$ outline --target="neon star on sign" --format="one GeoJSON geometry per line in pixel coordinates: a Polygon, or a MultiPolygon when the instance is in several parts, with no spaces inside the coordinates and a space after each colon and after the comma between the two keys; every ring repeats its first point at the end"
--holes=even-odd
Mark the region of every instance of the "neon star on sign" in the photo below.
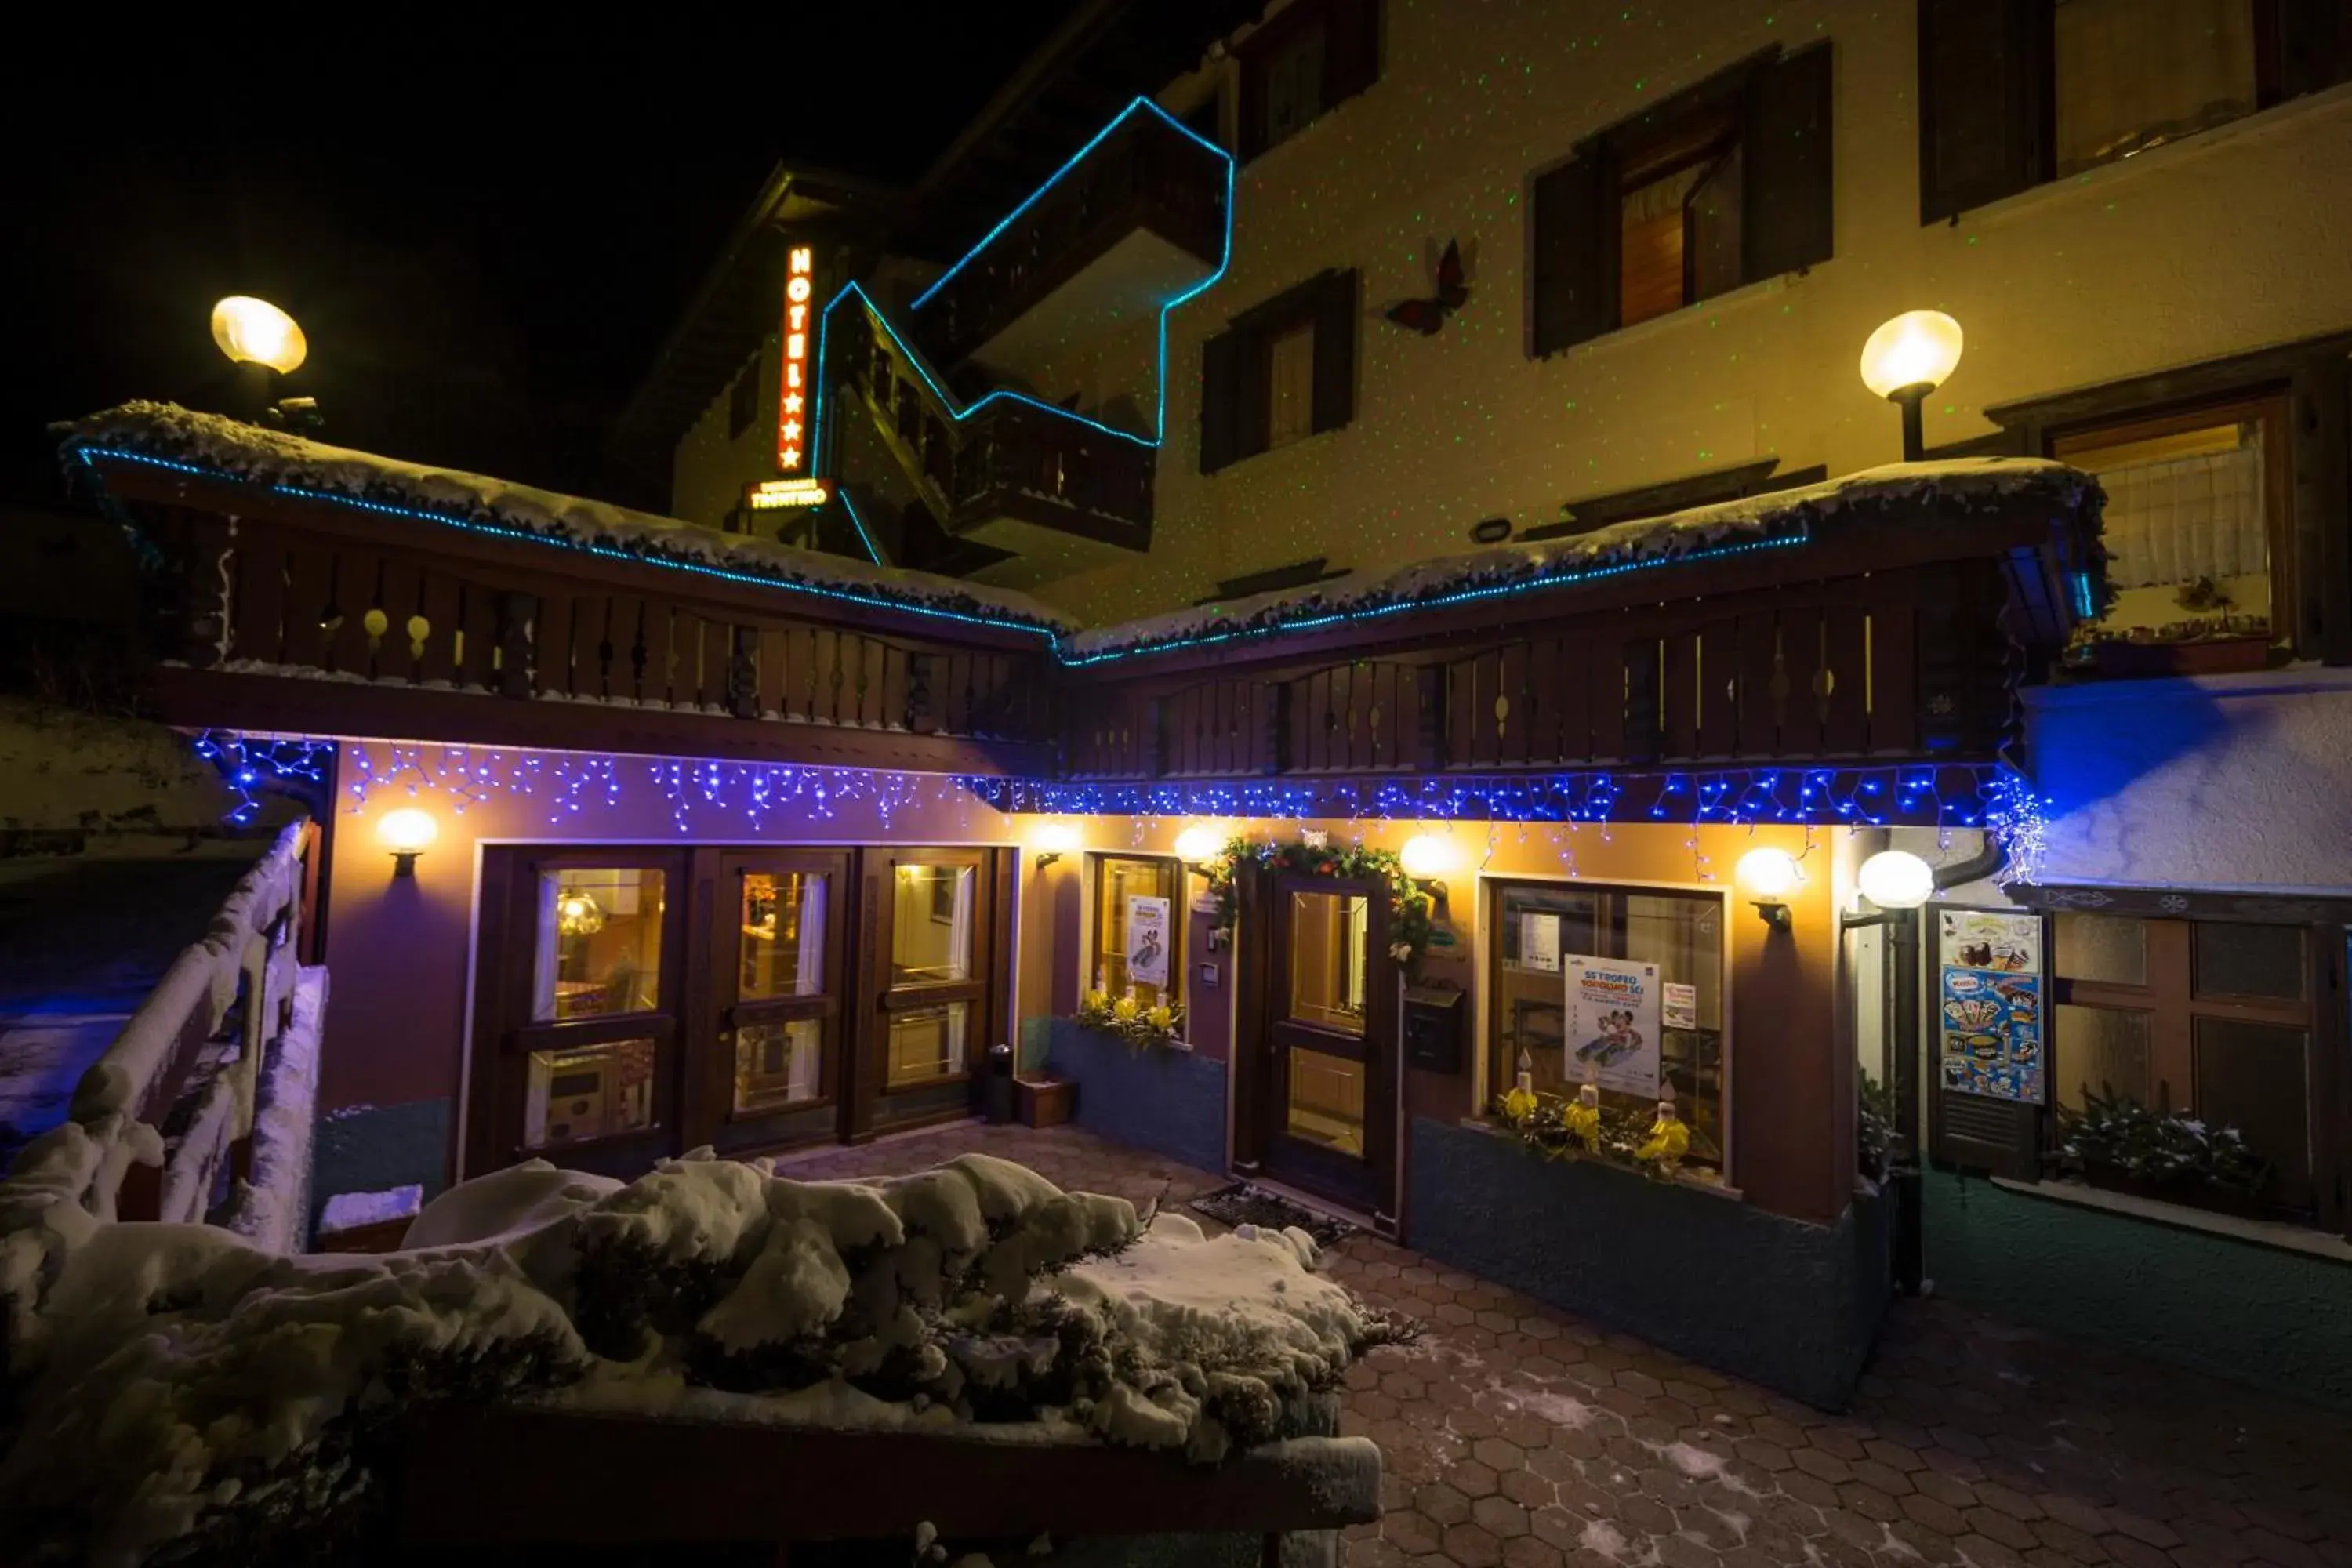
{"type": "Polygon", "coordinates": [[[779,405],[777,466],[779,474],[789,477],[806,475],[811,457],[804,437],[811,310],[813,259],[810,247],[794,247],[789,252],[782,336],[782,369],[779,405]]]}

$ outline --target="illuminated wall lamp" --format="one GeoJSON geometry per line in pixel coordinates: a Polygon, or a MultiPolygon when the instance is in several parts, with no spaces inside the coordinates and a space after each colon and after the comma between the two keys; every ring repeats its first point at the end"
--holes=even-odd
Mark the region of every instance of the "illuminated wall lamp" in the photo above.
{"type": "Polygon", "coordinates": [[[1200,867],[1215,858],[1223,847],[1224,837],[1215,826],[1204,823],[1195,823],[1182,829],[1174,840],[1173,850],[1177,858],[1188,867],[1200,867]]]}
{"type": "Polygon", "coordinates": [[[409,807],[389,812],[377,823],[376,835],[379,844],[394,857],[395,878],[414,878],[416,858],[437,840],[437,823],[432,815],[422,808],[409,807]]]}
{"type": "Polygon", "coordinates": [[[1792,929],[1792,918],[1787,898],[1801,879],[1795,859],[1782,849],[1760,847],[1744,854],[1736,867],[1736,877],[1756,898],[1753,905],[1767,925],[1780,931],[1792,929]]]}
{"type": "Polygon", "coordinates": [[[1041,871],[1080,847],[1082,837],[1077,828],[1067,824],[1047,823],[1039,826],[1033,835],[1033,844],[1036,851],[1035,867],[1041,871]]]}
{"type": "Polygon", "coordinates": [[[1440,905],[1447,901],[1447,889],[1443,878],[1456,868],[1458,858],[1454,845],[1444,836],[1423,834],[1413,836],[1405,842],[1399,854],[1400,868],[1405,876],[1424,887],[1440,905]]]}
{"type": "Polygon", "coordinates": [[[1941,385],[1955,370],[1962,353],[1963,334],[1959,324],[1949,315],[1932,310],[1915,310],[1892,318],[1874,331],[1865,343],[1860,360],[1860,374],[1870,392],[1895,403],[1902,409],[1904,461],[1917,462],[1924,457],[1924,441],[1921,407],[1924,398],[1941,385]]]}

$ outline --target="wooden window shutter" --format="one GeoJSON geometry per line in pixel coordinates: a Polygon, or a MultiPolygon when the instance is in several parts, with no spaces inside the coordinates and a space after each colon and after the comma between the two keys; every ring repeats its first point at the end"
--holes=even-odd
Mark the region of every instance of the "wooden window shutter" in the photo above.
{"type": "Polygon", "coordinates": [[[2053,0],[1917,0],[1921,175],[1921,223],[1946,219],[2044,181],[2051,157],[2053,0]]]}
{"type": "Polygon", "coordinates": [[[1200,471],[1212,474],[1241,457],[1238,419],[1243,361],[1243,332],[1229,331],[1206,340],[1202,348],[1201,406],[1200,471]]]}
{"type": "Polygon", "coordinates": [[[1351,420],[1354,405],[1359,286],[1359,273],[1353,268],[1327,274],[1319,282],[1313,308],[1313,371],[1311,430],[1318,433],[1342,427],[1351,420]]]}
{"type": "Polygon", "coordinates": [[[1602,199],[1611,184],[1603,178],[1605,153],[1596,145],[1535,179],[1530,195],[1531,353],[1539,357],[1608,332],[1617,325],[1617,228],[1615,202],[1602,199]]]}
{"type": "Polygon", "coordinates": [[[1380,0],[1336,0],[1327,6],[1325,54],[1321,108],[1324,111],[1375,84],[1380,73],[1380,0]]]}
{"type": "Polygon", "coordinates": [[[2317,91],[2352,78],[2352,17],[2344,0],[2277,0],[2280,86],[2282,95],[2290,97],[2317,91]]]}
{"type": "Polygon", "coordinates": [[[1748,81],[1743,106],[1741,220],[1743,282],[1751,282],[1822,263],[1833,254],[1832,76],[1830,45],[1826,40],[1762,66],[1748,81]]]}

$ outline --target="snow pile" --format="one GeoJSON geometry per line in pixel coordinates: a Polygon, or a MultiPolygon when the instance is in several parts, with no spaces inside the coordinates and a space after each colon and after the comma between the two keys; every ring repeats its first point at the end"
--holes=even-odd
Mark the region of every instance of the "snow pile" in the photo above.
{"type": "Polygon", "coordinates": [[[1290,623],[1386,613],[1459,594],[1575,578],[1593,571],[1663,561],[1741,542],[1799,536],[1811,522],[1843,510],[1896,511],[1932,499],[2007,507],[2037,494],[2069,510],[2097,502],[2101,493],[2095,479],[2064,464],[2044,459],[1985,458],[1887,466],[1819,483],[1607,526],[1581,535],[1431,559],[1397,571],[1361,570],[1301,588],[1281,590],[1079,632],[1061,643],[1063,657],[1077,662],[1176,640],[1225,637],[1265,632],[1290,623]]]}
{"type": "Polygon", "coordinates": [[[302,1227],[309,1210],[321,1024],[328,991],[328,972],[322,965],[301,968],[294,987],[291,1022],[285,1033],[268,1044],[257,1087],[249,1179],[238,1183],[225,1219],[228,1227],[274,1253],[296,1250],[303,1242],[302,1227]]]}
{"type": "Polygon", "coordinates": [[[0,1560],[76,1557],[134,1563],[168,1540],[174,1558],[322,1554],[371,1525],[401,1414],[428,1401],[528,1399],[568,1408],[698,1419],[974,1431],[1024,1442],[1108,1442],[1160,1448],[1203,1463],[1285,1436],[1285,1408],[1335,1384],[1351,1357],[1403,1331],[1309,1269],[1313,1246],[1301,1236],[1249,1233],[1211,1239],[1181,1215],[1142,1222],[1125,1200],[1063,1192],[1022,1166],[971,1154],[933,1171],[875,1181],[803,1183],[775,1177],[767,1167],[688,1156],[627,1185],[533,1161],[457,1186],[423,1208],[396,1254],[279,1258],[227,1231],[161,1224],[106,1226],[82,1210],[12,1281],[18,1310],[1,1404],[21,1418],[0,1472],[0,1560]]]}
{"type": "Polygon", "coordinates": [[[1066,626],[1052,611],[1026,595],[916,572],[861,563],[750,535],[729,535],[674,520],[476,474],[411,463],[320,443],[164,402],[132,401],[54,427],[69,437],[68,447],[127,450],[202,465],[252,482],[346,495],[527,533],[608,545],[640,556],[719,565],[794,585],[857,592],[887,601],[989,616],[1055,632],[1066,626]]]}

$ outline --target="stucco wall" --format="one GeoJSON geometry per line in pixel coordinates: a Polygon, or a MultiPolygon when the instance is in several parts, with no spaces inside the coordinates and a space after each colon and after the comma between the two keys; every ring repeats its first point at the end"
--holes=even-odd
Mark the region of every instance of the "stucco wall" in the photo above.
{"type": "Polygon", "coordinates": [[[679,442],[673,456],[671,515],[711,528],[723,527],[728,514],[740,500],[745,483],[773,477],[780,354],[778,335],[772,332],[760,343],[756,373],[760,388],[758,408],[750,425],[739,436],[729,436],[732,380],[721,386],[679,442]]]}
{"type": "Polygon", "coordinates": [[[1924,1179],[1926,1262],[1940,1294],[2016,1321],[2070,1334],[2095,1334],[2102,1342],[2340,1409],[2352,1410],[2352,1264],[2102,1212],[1932,1171],[1924,1179]]]}
{"type": "MultiPolygon", "coordinates": [[[[1231,270],[1172,317],[1169,417],[1151,557],[1057,584],[1045,593],[1090,618],[1117,618],[1189,602],[1220,579],[1316,554],[1360,568],[1462,549],[1475,520],[1504,514],[1524,527],[1555,521],[1561,501],[1767,456],[1845,473],[1896,456],[1896,417],[1861,386],[1855,363],[1869,331],[1897,310],[1930,305],[1956,315],[1969,334],[1965,361],[1927,412],[1931,444],[1987,433],[1982,406],[2352,324],[2352,209],[2311,195],[2352,183],[2352,98],[2340,89],[1965,216],[1957,225],[1920,226],[1914,7],[1849,2],[1757,7],[1719,0],[1640,0],[1603,10],[1487,0],[1385,0],[1382,79],[1240,171],[1231,270]],[[1759,47],[1833,41],[1835,257],[1804,276],[1773,279],[1538,362],[1527,359],[1527,181],[1596,132],[1759,47]],[[1205,477],[1197,472],[1199,345],[1237,312],[1326,267],[1362,268],[1364,306],[1355,423],[1205,477]],[[1471,302],[1433,339],[1380,321],[1388,303],[1427,290],[1426,249],[1454,237],[1475,256],[1471,302]]],[[[1198,95],[1190,81],[1164,95],[1171,104],[1198,95]]]]}

